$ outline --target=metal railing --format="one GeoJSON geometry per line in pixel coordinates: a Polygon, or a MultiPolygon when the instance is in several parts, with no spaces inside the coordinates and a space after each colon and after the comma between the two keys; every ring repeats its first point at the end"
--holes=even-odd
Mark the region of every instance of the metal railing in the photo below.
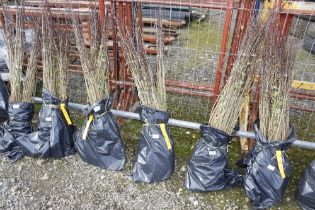
{"type": "MultiPolygon", "coordinates": [[[[169,119],[168,124],[167,122],[168,125],[182,128],[186,128],[190,129],[199,130],[201,125],[200,123],[181,120],[175,119],[169,119]]],[[[125,111],[111,109],[111,113],[112,112],[114,116],[123,118],[136,120],[140,120],[140,115],[137,113],[125,111]]],[[[302,140],[297,140],[293,142],[293,146],[301,148],[310,149],[315,150],[315,141],[313,142],[302,140]]],[[[255,139],[255,134],[254,132],[242,131],[236,131],[234,135],[238,137],[243,137],[248,138],[255,139]]],[[[84,104],[72,103],[70,102],[68,107],[77,110],[83,110],[87,108],[89,106],[84,104]]],[[[42,98],[36,97],[34,97],[34,101],[37,103],[42,103],[42,98]]]]}

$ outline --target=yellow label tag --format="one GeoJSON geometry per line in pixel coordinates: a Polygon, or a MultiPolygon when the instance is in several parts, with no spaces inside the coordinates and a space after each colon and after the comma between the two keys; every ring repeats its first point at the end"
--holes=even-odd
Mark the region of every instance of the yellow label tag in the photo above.
{"type": "Polygon", "coordinates": [[[278,150],[276,152],[276,156],[278,167],[280,174],[283,179],[286,177],[285,175],[282,156],[282,151],[278,150]]]}
{"type": "Polygon", "coordinates": [[[68,125],[72,125],[72,122],[68,113],[65,107],[65,103],[61,103],[60,105],[60,109],[64,116],[68,124],[68,125]]]}
{"type": "Polygon", "coordinates": [[[169,137],[167,133],[165,124],[163,123],[164,124],[160,124],[160,129],[161,127],[162,134],[165,140],[168,150],[171,150],[172,148],[172,147],[169,137]]]}
{"type": "Polygon", "coordinates": [[[84,131],[82,135],[82,139],[85,140],[86,140],[87,134],[90,126],[94,118],[93,115],[90,115],[85,127],[84,131]]]}
{"type": "Polygon", "coordinates": [[[292,87],[298,89],[302,89],[306,90],[315,91],[315,83],[313,82],[301,81],[293,80],[292,83],[292,87]]]}

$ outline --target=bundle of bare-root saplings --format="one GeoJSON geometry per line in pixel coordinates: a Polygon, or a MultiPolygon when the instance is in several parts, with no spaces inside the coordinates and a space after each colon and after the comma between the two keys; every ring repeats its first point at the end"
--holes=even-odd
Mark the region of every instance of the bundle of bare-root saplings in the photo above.
{"type": "Polygon", "coordinates": [[[127,62],[127,65],[131,72],[137,89],[141,105],[136,110],[140,115],[140,117],[144,124],[141,132],[136,159],[131,178],[136,182],[142,182],[151,183],[163,181],[168,178],[173,174],[175,166],[175,157],[173,143],[174,145],[169,129],[166,127],[169,117],[167,112],[165,82],[165,71],[163,61],[163,50],[164,46],[163,40],[163,36],[160,23],[157,24],[158,30],[157,36],[158,44],[158,50],[156,70],[151,69],[144,51],[144,45],[141,34],[136,28],[137,37],[133,39],[130,33],[122,28],[119,28],[118,35],[120,39],[120,44],[122,48],[123,54],[127,62]]]}
{"type": "Polygon", "coordinates": [[[34,112],[34,105],[32,99],[35,93],[36,84],[35,76],[37,59],[40,49],[40,42],[39,29],[36,25],[36,20],[34,19],[35,28],[33,31],[33,38],[32,49],[27,53],[26,46],[25,30],[24,26],[26,19],[23,8],[18,9],[16,13],[16,18],[14,19],[6,12],[6,8],[4,8],[4,18],[6,23],[4,26],[4,36],[8,52],[10,77],[11,94],[9,99],[10,101],[8,109],[9,119],[0,126],[0,152],[3,153],[12,160],[17,160],[24,156],[24,153],[18,145],[16,139],[24,135],[26,135],[32,132],[32,120],[34,112]],[[29,54],[29,60],[26,72],[23,72],[23,65],[25,54],[29,54]]]}
{"type": "Polygon", "coordinates": [[[41,21],[41,28],[42,48],[41,48],[43,68],[43,91],[42,93],[43,103],[39,113],[38,126],[36,131],[27,135],[24,135],[16,140],[21,148],[28,156],[46,158],[54,158],[63,157],[74,153],[73,132],[73,126],[67,110],[67,96],[66,92],[67,82],[67,75],[69,56],[68,50],[69,48],[69,35],[61,30],[56,31],[53,27],[53,19],[50,13],[49,9],[45,9],[42,14],[41,21]]]}
{"type": "Polygon", "coordinates": [[[220,190],[242,185],[242,176],[236,170],[228,168],[228,158],[227,147],[232,138],[233,130],[237,123],[245,96],[251,88],[254,78],[255,70],[259,61],[259,54],[262,41],[266,32],[266,26],[262,23],[258,21],[252,20],[249,25],[246,33],[240,47],[231,75],[214,105],[210,114],[209,125],[201,125],[202,138],[197,141],[194,148],[191,156],[187,164],[187,171],[185,183],[185,187],[189,190],[203,192],[220,190]]]}
{"type": "Polygon", "coordinates": [[[260,76],[261,80],[260,84],[259,115],[260,121],[256,121],[254,125],[256,140],[255,146],[249,154],[246,161],[247,169],[245,177],[245,185],[246,193],[252,202],[254,207],[260,209],[264,209],[280,202],[287,186],[291,172],[291,168],[290,163],[285,152],[296,138],[294,129],[289,122],[289,106],[292,72],[295,64],[296,56],[293,45],[287,37],[282,34],[282,29],[279,24],[280,23],[278,15],[271,13],[269,19],[267,20],[268,30],[263,41],[263,46],[261,56],[260,76]]]}
{"type": "Polygon", "coordinates": [[[78,131],[75,134],[74,140],[76,149],[82,160],[93,165],[106,169],[117,170],[122,170],[125,162],[125,153],[118,125],[110,110],[113,102],[113,98],[110,94],[108,82],[109,68],[109,63],[107,43],[107,35],[108,31],[107,27],[100,27],[97,10],[91,8],[90,15],[91,40],[89,48],[86,46],[83,38],[83,29],[79,19],[73,14],[73,19],[76,42],[80,57],[87,92],[90,105],[85,111],[86,119],[82,128],[78,131]]]}

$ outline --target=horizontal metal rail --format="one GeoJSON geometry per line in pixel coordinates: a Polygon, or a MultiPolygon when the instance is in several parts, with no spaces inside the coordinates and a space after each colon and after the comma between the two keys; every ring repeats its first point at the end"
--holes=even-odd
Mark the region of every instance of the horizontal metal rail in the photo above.
{"type": "MultiPolygon", "coordinates": [[[[168,123],[167,124],[171,126],[174,126],[184,128],[199,130],[201,125],[200,123],[193,122],[180,120],[176,119],[169,119],[168,123]]],[[[138,113],[124,111],[111,109],[111,111],[115,116],[125,118],[127,119],[140,120],[140,117],[138,113]]],[[[293,146],[301,148],[310,149],[315,150],[315,141],[313,142],[306,141],[302,140],[296,140],[293,144],[293,146]]],[[[235,136],[248,138],[253,139],[255,138],[255,134],[254,132],[242,131],[236,131],[235,136]]],[[[69,108],[71,108],[77,110],[83,110],[85,109],[89,106],[87,105],[75,103],[69,103],[69,108]]],[[[36,97],[34,97],[34,101],[37,103],[42,103],[42,98],[36,97]]]]}
{"type": "MultiPolygon", "coordinates": [[[[105,3],[107,6],[113,2],[132,3],[136,2],[139,3],[154,4],[174,6],[183,7],[190,6],[188,7],[204,8],[213,9],[226,10],[230,8],[239,10],[244,9],[239,7],[239,0],[234,0],[232,6],[228,6],[227,0],[223,1],[217,0],[210,0],[206,1],[202,0],[196,0],[187,2],[183,2],[178,0],[167,0],[169,1],[161,0],[106,0],[105,3]]],[[[66,13],[68,12],[66,7],[73,7],[70,9],[77,9],[78,12],[80,12],[80,15],[86,16],[86,10],[80,10],[91,7],[98,7],[98,2],[70,1],[67,2],[63,1],[47,1],[47,4],[52,7],[52,15],[58,14],[58,18],[63,11],[63,17],[67,18],[69,17],[66,13]],[[59,12],[58,10],[64,10],[59,12]],[[58,7],[60,8],[53,8],[58,7]]],[[[315,2],[289,1],[281,1],[280,10],[278,11],[282,14],[301,15],[309,15],[313,16],[315,11],[315,2]]],[[[46,3],[32,1],[28,3],[26,1],[26,15],[39,15],[38,10],[41,10],[46,3]],[[33,6],[39,6],[39,8],[30,8],[33,6]]],[[[15,5],[9,5],[8,8],[9,8],[8,12],[15,12],[15,9],[19,7],[15,5]]],[[[2,11],[0,9],[0,14],[2,11]]]]}
{"type": "MultiPolygon", "coordinates": [[[[171,93],[200,97],[211,97],[213,94],[213,90],[212,86],[200,84],[196,83],[198,84],[189,83],[177,80],[166,80],[166,91],[171,93]]],[[[307,100],[310,99],[311,101],[315,101],[315,95],[313,94],[305,93],[301,92],[298,90],[291,90],[291,98],[296,99],[303,99],[307,100]]],[[[130,81],[118,81],[110,80],[110,84],[111,83],[119,85],[131,87],[135,87],[135,86],[134,82],[130,81]]],[[[315,113],[315,109],[299,106],[294,105],[290,105],[290,109],[300,110],[302,111],[315,113]]],[[[2,80],[5,81],[9,81],[9,73],[1,73],[2,80]]],[[[24,77],[20,79],[24,80],[24,77]]]]}

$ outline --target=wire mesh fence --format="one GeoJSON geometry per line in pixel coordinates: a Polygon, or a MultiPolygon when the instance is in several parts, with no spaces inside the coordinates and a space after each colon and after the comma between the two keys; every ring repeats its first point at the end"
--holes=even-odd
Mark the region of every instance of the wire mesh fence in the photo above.
{"type": "MultiPolygon", "coordinates": [[[[290,111],[291,119],[297,127],[298,132],[303,133],[304,139],[314,139],[314,122],[315,100],[314,83],[315,59],[314,50],[315,24],[313,16],[314,8],[313,3],[303,2],[294,3],[277,1],[253,2],[249,4],[245,1],[224,1],[180,0],[166,1],[152,0],[142,1],[120,0],[118,1],[104,1],[106,17],[105,24],[111,25],[112,31],[108,42],[111,61],[111,85],[119,88],[111,90],[124,90],[132,85],[132,79],[125,65],[124,60],[119,49],[120,41],[115,35],[115,21],[110,17],[114,15],[121,19],[121,23],[127,27],[131,26],[133,31],[139,26],[143,33],[144,45],[150,65],[154,67],[156,63],[156,37],[157,30],[156,21],[161,17],[163,26],[164,42],[165,46],[164,63],[166,70],[166,85],[168,110],[172,118],[194,121],[203,123],[208,121],[210,112],[213,102],[212,96],[218,93],[216,87],[222,89],[230,70],[230,62],[237,53],[237,47],[247,26],[247,21],[250,15],[255,16],[259,19],[269,10],[273,7],[277,9],[281,18],[284,36],[288,33],[288,39],[293,40],[297,53],[297,60],[294,70],[294,80],[291,92],[290,111]],[[141,25],[136,25],[137,20],[141,25]]],[[[32,1],[25,1],[25,6],[30,13],[40,13],[40,8],[47,3],[56,17],[70,20],[73,12],[79,15],[86,30],[88,30],[88,24],[87,17],[90,9],[97,9],[101,18],[101,1],[32,1]]],[[[130,109],[130,104],[133,104],[132,96],[128,98],[128,91],[137,94],[134,90],[129,89],[122,94],[116,96],[118,109],[130,109]],[[127,107],[118,107],[120,103],[130,103],[127,107]]],[[[86,102],[82,97],[82,91],[76,92],[72,90],[74,102],[86,102]]],[[[72,71],[80,70],[80,63],[76,60],[69,66],[72,71]]],[[[252,110],[255,103],[255,86],[251,97],[250,110],[252,110]]],[[[71,21],[67,22],[69,30],[71,31],[71,21]]],[[[77,79],[71,84],[77,85],[77,79]]]]}

